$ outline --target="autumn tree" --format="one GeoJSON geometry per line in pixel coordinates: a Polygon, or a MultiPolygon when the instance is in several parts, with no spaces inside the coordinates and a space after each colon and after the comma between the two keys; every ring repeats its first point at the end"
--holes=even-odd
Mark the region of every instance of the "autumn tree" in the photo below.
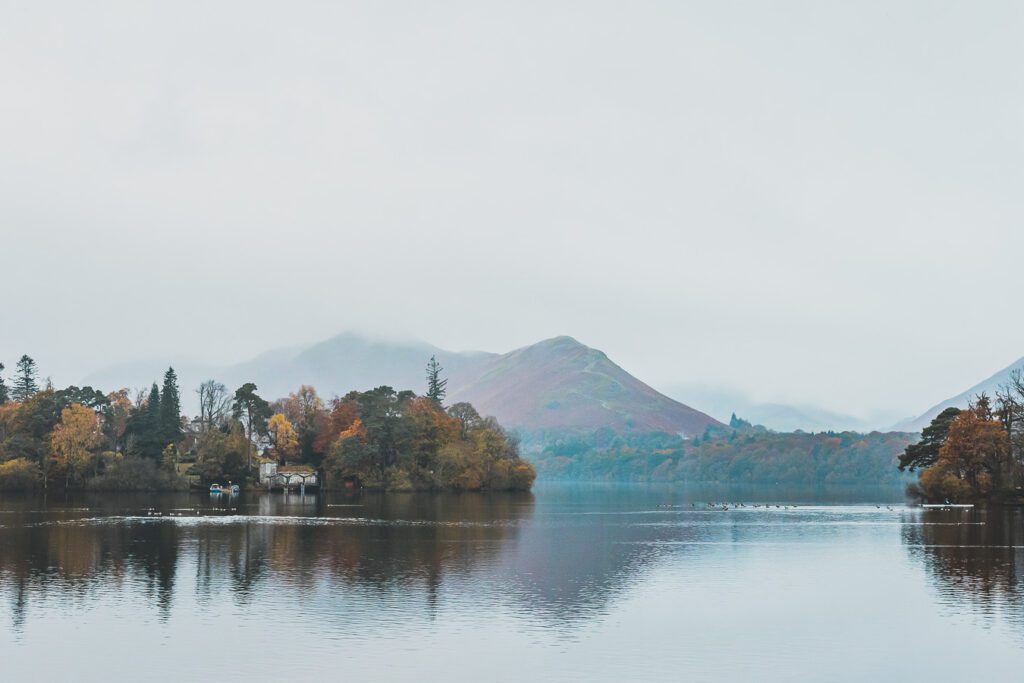
{"type": "Polygon", "coordinates": [[[272,413],[269,403],[256,393],[258,387],[250,382],[237,389],[234,395],[233,412],[235,419],[241,420],[244,426],[247,439],[245,454],[247,471],[251,470],[252,464],[252,448],[255,436],[266,436],[267,422],[272,413]]]}
{"type": "Polygon", "coordinates": [[[469,404],[460,405],[452,414],[428,397],[418,397],[407,391],[397,392],[390,387],[384,386],[365,392],[352,392],[333,404],[332,416],[354,409],[357,415],[349,428],[340,432],[332,444],[323,465],[328,482],[355,482],[362,486],[392,490],[456,489],[461,490],[499,489],[529,489],[536,475],[533,467],[519,457],[517,439],[503,429],[493,418],[482,419],[469,404]]]}
{"type": "Polygon", "coordinates": [[[38,467],[44,489],[48,487],[48,482],[51,466],[50,433],[59,421],[62,407],[56,392],[52,390],[43,390],[36,392],[26,400],[12,405],[14,409],[7,427],[8,435],[3,446],[6,452],[29,459],[38,467]]]}
{"type": "Polygon", "coordinates": [[[328,414],[314,387],[307,385],[302,385],[297,392],[290,393],[288,397],[275,403],[275,409],[285,415],[292,424],[298,436],[298,458],[303,461],[318,467],[327,449],[319,434],[328,427],[328,414]]]}
{"type": "Polygon", "coordinates": [[[909,445],[899,457],[899,471],[924,469],[934,464],[938,458],[940,450],[946,441],[951,424],[962,411],[955,407],[949,407],[942,411],[922,432],[921,438],[917,443],[909,445]]]}
{"type": "Polygon", "coordinates": [[[318,431],[314,446],[315,451],[322,453],[327,453],[331,446],[341,433],[349,429],[359,416],[358,403],[350,397],[341,398],[336,396],[330,403],[330,409],[327,413],[322,428],[318,431]]]}
{"type": "Polygon", "coordinates": [[[75,403],[63,409],[61,413],[60,422],[54,427],[50,439],[50,446],[58,465],[65,473],[65,487],[78,483],[80,476],[91,462],[94,450],[102,444],[103,437],[98,416],[94,411],[80,404],[75,403]]]}
{"type": "Polygon", "coordinates": [[[19,360],[16,367],[16,373],[11,391],[11,398],[16,401],[23,402],[29,399],[39,390],[37,378],[38,373],[35,361],[27,355],[23,355],[19,360]]]}
{"type": "Polygon", "coordinates": [[[449,415],[455,418],[459,421],[461,429],[461,435],[464,439],[470,430],[480,424],[482,418],[474,407],[470,403],[464,402],[459,402],[449,407],[447,411],[449,415]]]}
{"type": "Polygon", "coordinates": [[[368,433],[361,421],[357,418],[348,429],[341,432],[330,448],[324,464],[329,476],[336,482],[347,480],[355,480],[361,483],[382,487],[384,483],[384,469],[381,465],[379,449],[376,444],[370,442],[368,433]]]}
{"type": "Polygon", "coordinates": [[[409,402],[407,412],[412,422],[412,434],[408,448],[413,457],[412,465],[419,471],[415,473],[421,476],[432,475],[437,468],[439,451],[443,444],[460,438],[461,424],[459,420],[447,414],[438,403],[428,397],[416,397],[409,402]]]}
{"type": "Polygon", "coordinates": [[[282,466],[298,454],[299,444],[299,437],[291,422],[283,413],[275,413],[268,422],[268,438],[275,457],[282,466]]]}
{"type": "Polygon", "coordinates": [[[434,401],[437,405],[441,405],[446,394],[447,379],[440,376],[443,369],[440,365],[435,356],[431,356],[426,368],[427,388],[426,397],[434,401]]]}
{"type": "Polygon", "coordinates": [[[994,416],[988,397],[982,394],[968,409],[957,415],[950,425],[946,439],[934,464],[923,471],[920,479],[921,487],[930,498],[946,498],[957,499],[987,497],[1002,494],[1007,483],[1012,480],[1012,460],[1009,455],[1008,440],[1002,425],[994,416]]]}
{"type": "Polygon", "coordinates": [[[103,420],[103,431],[106,436],[110,451],[119,452],[123,450],[124,440],[128,425],[128,421],[133,407],[126,388],[107,394],[107,403],[101,412],[103,420]]]}
{"type": "Polygon", "coordinates": [[[231,421],[226,431],[218,429],[205,432],[199,436],[196,447],[197,453],[196,467],[202,481],[206,484],[228,480],[242,481],[249,471],[246,460],[251,442],[247,439],[242,424],[237,421],[231,421]]]}

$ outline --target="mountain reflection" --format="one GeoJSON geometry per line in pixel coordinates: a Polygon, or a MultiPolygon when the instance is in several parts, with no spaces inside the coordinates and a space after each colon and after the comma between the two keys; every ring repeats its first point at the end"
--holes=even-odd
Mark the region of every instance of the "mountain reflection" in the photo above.
{"type": "Polygon", "coordinates": [[[903,541],[911,555],[920,560],[933,579],[943,604],[959,612],[965,608],[986,618],[1001,614],[1024,629],[1024,618],[1020,614],[1024,573],[1024,515],[1020,509],[1005,508],[958,511],[927,510],[921,513],[920,523],[905,525],[902,532],[903,541]]]}
{"type": "MultiPolygon", "coordinates": [[[[479,600],[482,606],[502,605],[564,626],[605,607],[618,588],[625,587],[656,551],[635,541],[658,540],[659,530],[631,527],[616,517],[590,517],[568,505],[537,518],[532,494],[388,495],[343,496],[254,495],[227,501],[194,496],[91,498],[46,503],[34,498],[0,501],[0,596],[10,605],[11,621],[17,630],[37,606],[100,603],[131,595],[165,620],[182,599],[202,609],[215,609],[226,600],[237,606],[270,605],[320,611],[332,618],[355,619],[350,601],[373,599],[397,602],[410,617],[428,618],[447,601],[479,600]]],[[[369,606],[360,613],[365,620],[375,618],[369,606]]]]}

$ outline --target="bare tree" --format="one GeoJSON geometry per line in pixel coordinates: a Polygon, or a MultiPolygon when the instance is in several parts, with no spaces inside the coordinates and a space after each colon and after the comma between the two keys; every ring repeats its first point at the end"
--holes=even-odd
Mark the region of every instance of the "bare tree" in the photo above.
{"type": "Polygon", "coordinates": [[[200,405],[200,413],[198,420],[200,433],[204,433],[217,428],[224,424],[231,411],[232,398],[225,385],[214,380],[210,379],[203,382],[196,390],[200,405]]]}
{"type": "Polygon", "coordinates": [[[1024,465],[1024,371],[1020,368],[1012,370],[1008,382],[1000,386],[996,392],[997,405],[996,414],[1006,429],[1012,460],[1019,465],[1024,465]]]}

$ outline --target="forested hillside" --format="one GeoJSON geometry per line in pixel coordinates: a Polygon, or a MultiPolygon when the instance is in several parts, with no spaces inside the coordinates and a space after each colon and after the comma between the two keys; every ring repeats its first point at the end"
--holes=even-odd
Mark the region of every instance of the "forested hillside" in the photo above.
{"type": "Polygon", "coordinates": [[[605,430],[559,438],[547,435],[551,442],[525,441],[541,478],[600,481],[784,484],[807,486],[862,485],[896,485],[910,480],[897,470],[899,456],[915,436],[902,433],[775,433],[733,421],[736,427],[709,430],[703,435],[689,441],[667,433],[620,436],[605,430]]]}

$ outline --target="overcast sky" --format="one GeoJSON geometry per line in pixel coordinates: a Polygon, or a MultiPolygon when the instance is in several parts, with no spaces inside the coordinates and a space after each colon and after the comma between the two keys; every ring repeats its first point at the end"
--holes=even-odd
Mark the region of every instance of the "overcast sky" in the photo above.
{"type": "Polygon", "coordinates": [[[1024,356],[1024,316],[1018,314],[1024,239],[1024,5],[1018,2],[576,2],[122,2],[0,2],[0,359],[9,366],[26,351],[60,384],[119,361],[154,356],[230,363],[274,347],[318,340],[344,330],[415,336],[446,348],[503,351],[561,333],[576,336],[657,387],[690,381],[742,389],[757,399],[808,402],[860,414],[879,408],[914,414],[1024,356]]]}

